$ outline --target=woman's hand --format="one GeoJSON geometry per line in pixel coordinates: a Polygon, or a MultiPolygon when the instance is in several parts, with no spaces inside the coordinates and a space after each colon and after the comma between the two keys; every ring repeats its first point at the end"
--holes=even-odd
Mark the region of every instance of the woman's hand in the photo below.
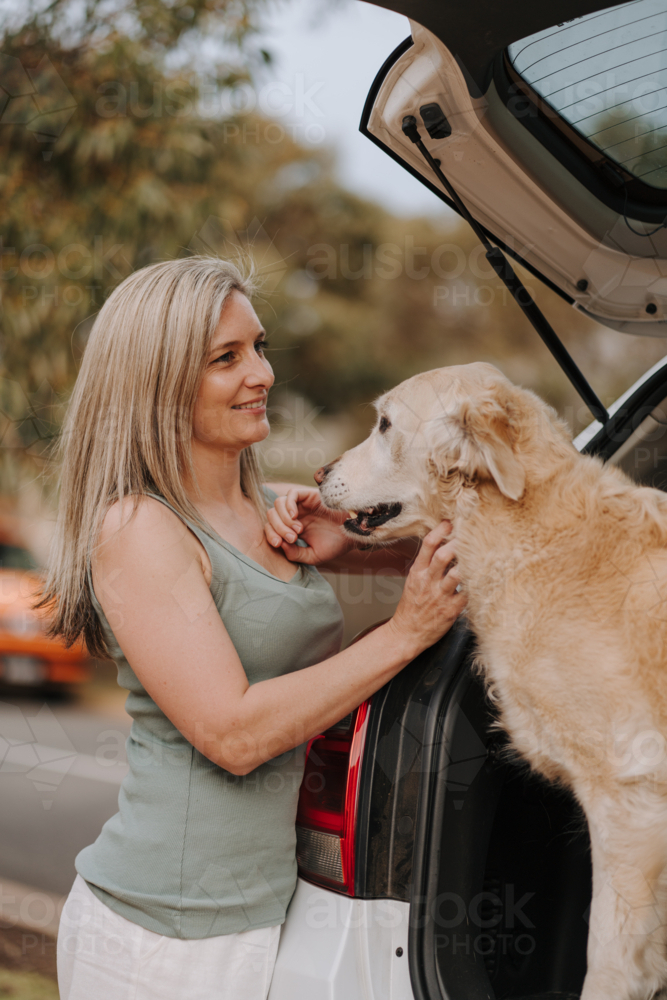
{"type": "Polygon", "coordinates": [[[296,487],[289,490],[286,495],[277,497],[273,507],[268,511],[265,532],[268,541],[275,548],[281,547],[290,561],[315,565],[326,563],[354,548],[354,542],[345,536],[340,527],[348,515],[332,511],[323,506],[318,488],[296,487]],[[296,545],[297,536],[307,542],[307,548],[296,545]]]}
{"type": "Polygon", "coordinates": [[[455,545],[453,541],[446,541],[452,530],[451,522],[443,521],[424,538],[421,548],[408,574],[401,599],[392,618],[387,624],[396,631],[401,642],[413,649],[415,655],[432,645],[448,631],[467,603],[467,596],[455,591],[461,580],[455,562],[455,545]]]}

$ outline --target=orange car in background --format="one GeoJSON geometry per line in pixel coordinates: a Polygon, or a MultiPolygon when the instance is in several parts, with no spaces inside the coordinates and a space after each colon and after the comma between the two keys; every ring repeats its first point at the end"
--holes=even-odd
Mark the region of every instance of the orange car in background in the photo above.
{"type": "Polygon", "coordinates": [[[68,649],[61,641],[49,638],[46,634],[46,623],[42,615],[35,612],[31,607],[42,578],[34,559],[27,549],[0,537],[0,687],[56,689],[62,685],[81,683],[90,679],[89,657],[83,645],[79,643],[68,649]]]}

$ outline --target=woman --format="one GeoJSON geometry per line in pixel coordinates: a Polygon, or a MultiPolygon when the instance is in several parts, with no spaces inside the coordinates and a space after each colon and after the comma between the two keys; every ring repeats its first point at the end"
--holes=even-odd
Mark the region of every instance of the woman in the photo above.
{"type": "MultiPolygon", "coordinates": [[[[70,406],[65,431],[60,511],[53,560],[43,602],[54,610],[54,632],[71,641],[82,635],[93,654],[114,657],[133,724],[127,744],[129,771],[119,794],[119,812],[105,824],[97,840],[75,858],[78,874],[64,910],[58,942],[60,1000],[264,1000],[268,992],[282,921],[296,883],[295,816],[306,741],[348,714],[448,629],[463,607],[450,544],[443,544],[450,526],[443,524],[426,538],[406,580],[405,591],[392,620],[341,653],[341,613],[331,589],[310,563],[345,565],[361,557],[318,505],[317,491],[284,485],[262,488],[252,446],[269,435],[265,404],[274,376],[264,354],[265,334],[249,300],[251,285],[234,265],[215,259],[194,257],[150,266],[133,274],[112,293],[95,322],[70,406]],[[299,532],[309,547],[295,545],[299,532]]],[[[397,557],[377,553],[377,564],[397,557]]]]}

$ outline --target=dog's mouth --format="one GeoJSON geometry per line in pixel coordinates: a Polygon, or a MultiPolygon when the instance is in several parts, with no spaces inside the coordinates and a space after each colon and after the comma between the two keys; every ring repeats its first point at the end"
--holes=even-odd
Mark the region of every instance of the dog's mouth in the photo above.
{"type": "Polygon", "coordinates": [[[403,505],[399,502],[381,503],[376,506],[360,511],[349,511],[351,517],[344,521],[344,528],[353,533],[365,536],[369,535],[378,527],[399,515],[403,505]]]}

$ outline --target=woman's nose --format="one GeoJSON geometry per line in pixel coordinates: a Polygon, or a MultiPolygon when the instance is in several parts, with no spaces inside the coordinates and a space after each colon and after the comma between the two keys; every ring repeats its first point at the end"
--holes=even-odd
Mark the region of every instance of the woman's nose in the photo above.
{"type": "Polygon", "coordinates": [[[251,386],[264,385],[268,388],[272,386],[275,380],[275,376],[269,364],[262,358],[256,354],[254,360],[250,362],[249,370],[245,379],[246,385],[251,386]]]}

